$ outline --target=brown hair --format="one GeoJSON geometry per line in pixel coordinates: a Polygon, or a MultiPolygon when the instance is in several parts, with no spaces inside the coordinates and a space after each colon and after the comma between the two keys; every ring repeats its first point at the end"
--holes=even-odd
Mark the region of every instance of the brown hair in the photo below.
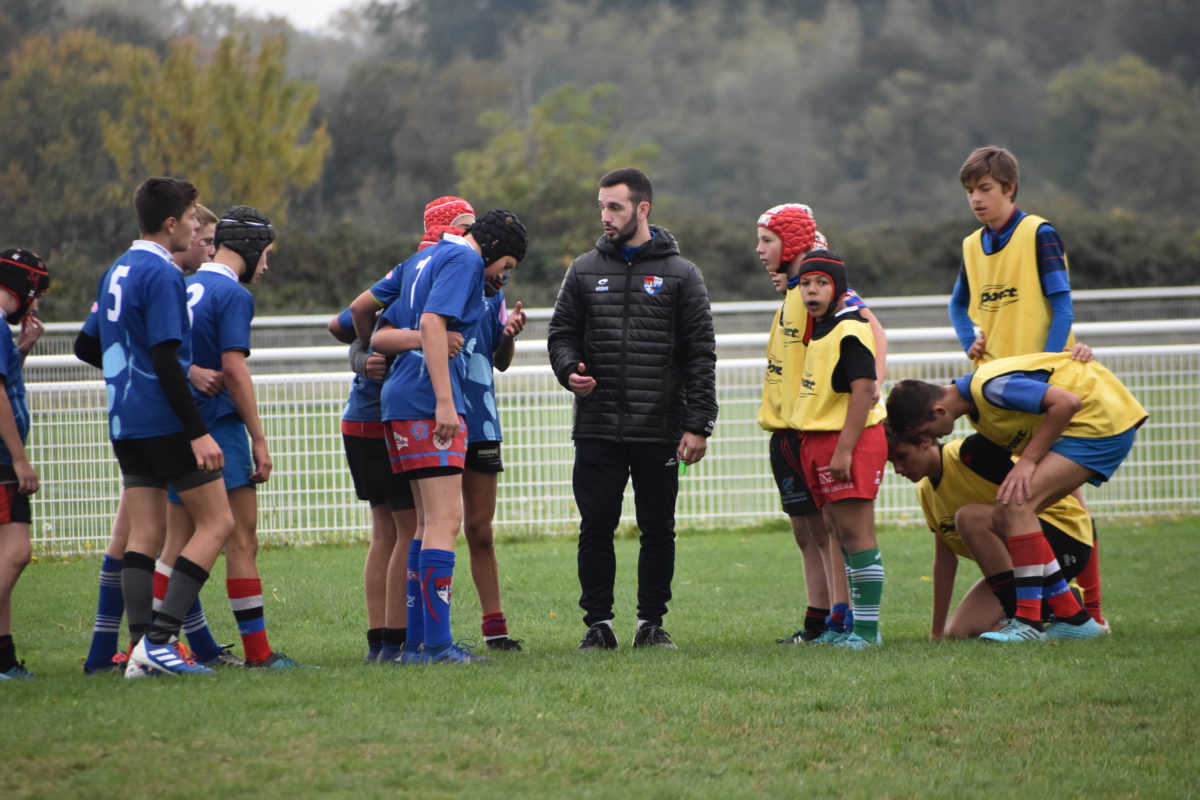
{"type": "Polygon", "coordinates": [[[1019,167],[1016,157],[1005,148],[994,146],[984,146],[973,151],[960,167],[959,178],[962,185],[966,187],[989,175],[1007,189],[1011,187],[1013,200],[1015,201],[1019,179],[1019,167]]]}
{"type": "Polygon", "coordinates": [[[197,224],[201,227],[218,223],[218,218],[212,211],[202,204],[197,203],[195,209],[195,216],[197,224]]]}
{"type": "Polygon", "coordinates": [[[943,387],[938,385],[914,379],[900,380],[891,390],[886,402],[888,430],[895,439],[911,439],[915,428],[926,422],[934,419],[933,406],[940,401],[943,395],[943,387]]]}

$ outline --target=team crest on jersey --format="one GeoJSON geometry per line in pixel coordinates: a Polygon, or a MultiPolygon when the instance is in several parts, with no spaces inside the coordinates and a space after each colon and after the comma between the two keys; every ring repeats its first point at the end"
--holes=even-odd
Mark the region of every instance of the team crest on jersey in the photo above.
{"type": "Polygon", "coordinates": [[[663,284],[663,278],[659,276],[645,276],[643,280],[644,289],[647,294],[654,295],[658,293],[663,284]]]}
{"type": "Polygon", "coordinates": [[[410,428],[410,432],[417,441],[424,441],[429,435],[429,424],[423,421],[413,422],[410,428]]]}
{"type": "Polygon", "coordinates": [[[448,605],[451,601],[452,589],[452,578],[448,577],[434,579],[435,590],[437,595],[442,602],[448,605]]]}
{"type": "Polygon", "coordinates": [[[393,441],[395,449],[398,451],[402,450],[407,447],[408,443],[407,438],[393,431],[393,441]]]}
{"type": "Polygon", "coordinates": [[[598,293],[603,292],[608,292],[610,289],[609,282],[609,278],[601,278],[596,283],[594,291],[598,293]]]}

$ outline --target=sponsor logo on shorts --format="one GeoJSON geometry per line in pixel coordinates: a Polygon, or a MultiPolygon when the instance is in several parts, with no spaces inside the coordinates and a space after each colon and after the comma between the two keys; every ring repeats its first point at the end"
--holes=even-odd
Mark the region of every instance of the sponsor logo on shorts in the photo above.
{"type": "Polygon", "coordinates": [[[435,449],[440,450],[447,450],[451,445],[454,439],[443,437],[435,433],[432,439],[432,442],[435,449]]]}

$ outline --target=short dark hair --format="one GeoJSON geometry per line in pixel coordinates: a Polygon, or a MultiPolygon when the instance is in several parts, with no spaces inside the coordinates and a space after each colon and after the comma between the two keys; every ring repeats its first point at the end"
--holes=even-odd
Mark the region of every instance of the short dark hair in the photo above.
{"type": "Polygon", "coordinates": [[[635,168],[621,168],[605,174],[600,180],[599,187],[608,188],[623,184],[628,187],[630,199],[635,206],[644,201],[653,204],[653,189],[651,181],[646,174],[635,168]]]}
{"type": "Polygon", "coordinates": [[[932,408],[943,396],[944,386],[914,379],[904,379],[897,383],[889,393],[886,404],[888,425],[893,436],[897,439],[910,438],[914,429],[923,423],[934,420],[932,408]]]}
{"type": "Polygon", "coordinates": [[[159,232],[167,219],[172,217],[179,218],[197,199],[198,191],[194,185],[184,180],[170,177],[155,177],[146,179],[135,190],[134,203],[139,229],[142,234],[151,234],[159,232]]]}
{"type": "Polygon", "coordinates": [[[1016,157],[1006,148],[995,146],[986,146],[978,148],[969,155],[960,168],[959,176],[961,184],[965,187],[988,175],[1000,183],[1006,188],[1011,188],[1015,201],[1019,179],[1019,167],[1016,157]]]}

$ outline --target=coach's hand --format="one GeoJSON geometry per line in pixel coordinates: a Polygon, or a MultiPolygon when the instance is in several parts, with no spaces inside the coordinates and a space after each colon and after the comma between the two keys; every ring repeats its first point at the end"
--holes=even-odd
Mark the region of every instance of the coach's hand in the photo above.
{"type": "Polygon", "coordinates": [[[677,453],[679,460],[686,464],[690,465],[698,462],[705,456],[707,447],[707,440],[704,436],[689,432],[685,432],[680,440],[677,453]]]}
{"type": "Polygon", "coordinates": [[[198,469],[208,472],[214,472],[222,470],[224,466],[224,459],[222,450],[211,435],[207,434],[190,441],[198,469]]]}
{"type": "Polygon", "coordinates": [[[578,397],[585,397],[593,391],[596,385],[595,379],[585,374],[586,370],[586,365],[582,362],[580,362],[575,373],[571,374],[568,379],[568,388],[578,397]]]}

